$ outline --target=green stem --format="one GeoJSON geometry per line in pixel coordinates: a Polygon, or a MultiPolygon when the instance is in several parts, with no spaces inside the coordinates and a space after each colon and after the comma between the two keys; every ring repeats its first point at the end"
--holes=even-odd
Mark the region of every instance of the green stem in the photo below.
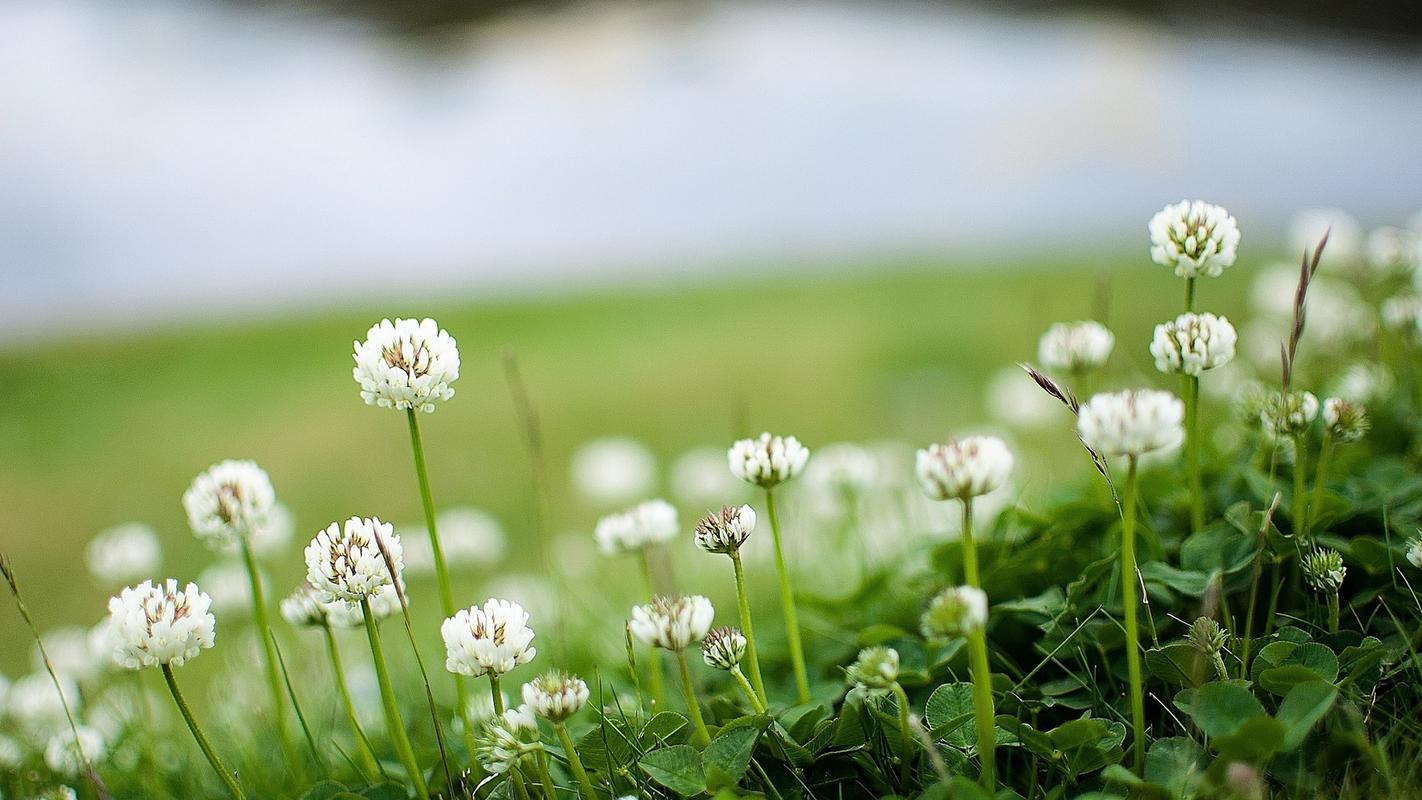
{"type": "MultiPolygon", "coordinates": [[[[648,659],[648,689],[652,697],[654,710],[659,711],[667,706],[665,687],[664,668],[662,656],[656,648],[651,648],[648,659]]],[[[654,599],[657,595],[648,549],[644,547],[638,555],[648,601],[654,599]]]]}
{"type": "Polygon", "coordinates": [[[234,798],[244,800],[245,796],[240,786],[231,772],[227,770],[199,727],[175,680],[170,664],[163,664],[161,668],[166,682],[183,718],[201,750],[213,769],[223,781],[234,798]]]}
{"type": "Polygon", "coordinates": [[[354,704],[350,696],[341,659],[333,631],[328,625],[322,625],[323,631],[332,668],[341,703],[356,737],[363,764],[368,774],[372,779],[381,772],[371,744],[359,723],[354,704]]]}
{"type": "Polygon", "coordinates": [[[1313,492],[1308,511],[1312,524],[1316,524],[1323,501],[1329,463],[1334,448],[1332,435],[1324,434],[1319,458],[1316,468],[1313,492]]]}
{"type": "Polygon", "coordinates": [[[900,760],[900,770],[901,786],[905,786],[908,782],[910,774],[910,759],[909,755],[912,750],[908,708],[909,704],[908,698],[905,692],[896,681],[892,686],[898,704],[898,718],[903,751],[900,760]]]}
{"type": "Polygon", "coordinates": [[[244,535],[240,541],[240,549],[246,570],[248,574],[255,622],[264,647],[264,665],[270,691],[277,736],[288,764],[295,769],[299,763],[294,744],[289,737],[287,712],[283,696],[282,681],[279,673],[272,631],[269,622],[262,584],[254,557],[247,539],[244,535]]]}
{"type": "Polygon", "coordinates": [[[1191,506],[1191,532],[1197,533],[1204,528],[1204,509],[1200,457],[1201,451],[1199,416],[1200,400],[1200,377],[1191,375],[1184,375],[1186,402],[1187,424],[1186,453],[1191,506]]]}
{"type": "Polygon", "coordinates": [[[1185,312],[1192,312],[1194,307],[1195,287],[1196,278],[1192,277],[1186,278],[1185,297],[1185,312]]]}
{"type": "Polygon", "coordinates": [[[1328,601],[1328,612],[1329,634],[1337,634],[1340,620],[1340,601],[1338,591],[1329,592],[1328,601]]]}
{"type": "Polygon", "coordinates": [[[736,680],[738,685],[749,700],[754,711],[758,714],[764,714],[767,710],[767,706],[756,693],[743,672],[738,665],[733,665],[730,671],[732,675],[736,680]]]}
{"type": "Polygon", "coordinates": [[[1305,486],[1306,460],[1305,443],[1305,437],[1300,433],[1294,437],[1295,451],[1293,470],[1294,485],[1293,508],[1293,517],[1294,531],[1300,542],[1306,542],[1307,532],[1307,496],[1305,486]]]}
{"type": "Polygon", "coordinates": [[[1137,615],[1137,590],[1135,545],[1136,499],[1136,457],[1131,455],[1125,485],[1122,533],[1121,570],[1129,684],[1133,731],[1134,768],[1139,775],[1144,767],[1145,751],[1145,721],[1141,663],[1139,649],[1139,629],[1137,615]]]}
{"type": "Polygon", "coordinates": [[[362,598],[361,605],[364,622],[375,667],[389,735],[400,759],[414,785],[418,796],[423,800],[429,800],[429,794],[422,774],[403,726],[389,676],[378,631],[368,598],[362,598]]]}
{"type": "Polygon", "coordinates": [[[749,667],[750,679],[761,706],[768,706],[768,700],[758,659],[752,620],[745,583],[744,572],[739,550],[734,550],[729,554],[733,563],[741,627],[747,641],[746,658],[749,667]]]}
{"type": "Polygon", "coordinates": [[[597,800],[596,792],[578,754],[573,741],[566,728],[562,722],[556,722],[553,726],[556,734],[563,748],[571,770],[578,783],[580,797],[584,800],[597,800]]]}
{"type": "MultiPolygon", "coordinates": [[[[970,666],[973,689],[974,714],[980,764],[980,783],[990,792],[995,792],[995,713],[985,630],[979,627],[968,635],[970,666]]],[[[973,534],[972,509],[972,498],[962,498],[963,510],[961,537],[965,579],[969,586],[980,589],[981,584],[976,546],[973,534]]]]}
{"type": "Polygon", "coordinates": [[[676,656],[680,671],[685,698],[694,729],[693,742],[703,746],[710,743],[710,736],[699,707],[687,662],[684,650],[676,650],[676,656]]]}
{"type": "Polygon", "coordinates": [[[797,703],[808,703],[811,698],[797,615],[795,599],[785,562],[773,490],[767,486],[766,491],[767,512],[770,522],[786,632],[797,689],[797,703]]]}
{"type": "Polygon", "coordinates": [[[500,686],[500,678],[497,674],[489,673],[489,679],[492,702],[495,714],[500,716],[504,714],[505,706],[503,697],[500,686]]]}
{"type": "Polygon", "coordinates": [[[540,746],[535,754],[537,766],[539,771],[540,781],[545,800],[558,800],[548,764],[548,759],[546,750],[540,746]]]}

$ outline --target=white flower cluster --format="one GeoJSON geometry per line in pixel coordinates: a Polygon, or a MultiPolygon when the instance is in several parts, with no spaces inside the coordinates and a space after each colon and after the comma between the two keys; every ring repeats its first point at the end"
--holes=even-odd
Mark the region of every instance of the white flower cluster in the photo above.
{"type": "Polygon", "coordinates": [[[486,722],[475,744],[475,754],[481,765],[491,773],[498,775],[506,773],[515,766],[522,757],[536,749],[537,723],[533,713],[527,706],[512,708],[486,722]]]}
{"type": "Polygon", "coordinates": [[[1173,269],[1177,276],[1186,278],[1218,276],[1235,262],[1240,235],[1236,220],[1224,208],[1199,201],[1183,201],[1166,207],[1152,217],[1148,226],[1152,243],[1151,256],[1156,263],[1173,269]]]}
{"type": "Polygon", "coordinates": [[[862,649],[855,662],[846,669],[847,682],[864,691],[881,691],[889,689],[897,682],[900,665],[900,657],[897,651],[891,648],[878,646],[862,649]]]}
{"type": "Polygon", "coordinates": [[[138,580],[155,572],[159,568],[162,554],[158,536],[151,526],[133,521],[100,532],[89,544],[86,551],[86,562],[91,575],[99,580],[121,582],[138,580]]]}
{"type": "Polygon", "coordinates": [[[47,766],[57,774],[69,778],[80,776],[86,771],[86,764],[96,764],[102,760],[106,752],[106,745],[102,734],[97,730],[87,725],[79,724],[72,731],[67,728],[52,735],[48,741],[44,750],[44,759],[47,766]]]}
{"type": "Polygon", "coordinates": [[[743,659],[748,645],[747,639],[738,629],[731,627],[718,627],[709,631],[702,641],[703,661],[710,667],[729,671],[738,666],[743,659]]]}
{"type": "Polygon", "coordinates": [[[735,442],[727,453],[729,467],[732,474],[747,483],[767,488],[773,487],[797,475],[804,469],[809,457],[809,451],[793,436],[774,436],[767,432],[755,439],[745,439],[735,442]]]}
{"type": "Polygon", "coordinates": [[[446,667],[448,671],[468,676],[503,675],[517,666],[531,661],[536,654],[536,649],[530,645],[535,634],[528,624],[529,614],[518,604],[510,601],[490,598],[482,607],[476,605],[459,611],[442,623],[441,632],[446,648],[446,667]]]}
{"type": "Polygon", "coordinates": [[[694,536],[695,543],[701,549],[709,553],[730,553],[738,551],[754,530],[757,519],[755,512],[749,505],[736,506],[725,506],[718,512],[712,512],[697,523],[694,536]]]}
{"type": "Polygon", "coordinates": [[[992,492],[1005,484],[1014,464],[1013,455],[1001,439],[989,436],[971,436],[930,446],[917,452],[915,472],[925,494],[934,500],[967,499],[992,492]]]}
{"type": "Polygon", "coordinates": [[[1422,531],[1420,531],[1409,540],[1406,555],[1407,560],[1415,567],[1422,569],[1422,531]]]}
{"type": "Polygon", "coordinates": [[[47,734],[56,728],[66,724],[65,703],[73,711],[78,711],[82,701],[80,688],[73,678],[62,674],[58,675],[58,689],[47,671],[37,670],[14,681],[7,694],[8,716],[24,731],[35,734],[47,734]]]}
{"type": "Polygon", "coordinates": [[[180,589],[176,580],[170,579],[156,586],[151,580],[125,589],[108,603],[110,633],[114,647],[113,658],[117,664],[129,669],[166,665],[180,666],[214,644],[216,618],[209,612],[210,600],[193,582],[180,589]]]}
{"type": "Polygon", "coordinates": [[[676,537],[679,527],[677,510],[670,503],[660,499],[652,499],[618,513],[608,515],[600,519],[595,528],[595,538],[602,552],[609,555],[635,551],[651,545],[670,541],[676,537]]]}
{"type": "Polygon", "coordinates": [[[1184,412],[1182,402],[1168,391],[1140,389],[1095,395],[1080,408],[1078,416],[1078,434],[1087,446],[1103,454],[1137,456],[1154,451],[1177,447],[1185,437],[1182,425],[1184,412]]]}
{"type": "Polygon", "coordinates": [[[554,670],[537,677],[522,686],[522,697],[525,705],[538,716],[560,724],[583,708],[589,697],[589,688],[581,678],[554,670]]]}
{"type": "Polygon", "coordinates": [[[183,503],[193,532],[211,548],[220,549],[231,546],[266,523],[276,504],[275,493],[267,473],[251,460],[226,460],[214,465],[198,476],[183,496],[183,503]]]}
{"type": "Polygon", "coordinates": [[[575,451],[570,463],[570,474],[573,485],[584,497],[603,508],[629,503],[652,492],[656,479],[656,459],[648,447],[640,441],[627,437],[607,437],[586,442],[575,451]]]}
{"type": "Polygon", "coordinates": [[[1234,358],[1237,339],[1236,331],[1227,318],[1209,313],[1186,313],[1156,326],[1150,348],[1157,370],[1167,374],[1183,374],[1198,376],[1204,371],[1222,366],[1234,358]]]}
{"type": "MultiPolygon", "coordinates": [[[[487,512],[471,507],[457,507],[441,512],[436,519],[442,554],[449,569],[491,567],[503,559],[506,547],[505,531],[497,519],[487,512]]],[[[405,569],[408,574],[428,575],[434,572],[433,549],[422,522],[418,527],[418,535],[403,536],[405,569]]],[[[414,525],[399,530],[416,531],[414,525]]]]}
{"type": "Polygon", "coordinates": [[[1361,440],[1371,426],[1365,407],[1360,403],[1335,397],[1326,399],[1323,405],[1323,416],[1327,434],[1338,442],[1350,443],[1361,440]]]}
{"type": "Polygon", "coordinates": [[[1100,368],[1105,365],[1113,350],[1115,339],[1110,330],[1100,323],[1092,320],[1053,324],[1040,338],[1038,348],[1038,360],[1048,369],[1077,374],[1100,368]]]}
{"type": "Polygon", "coordinates": [[[698,595],[671,597],[656,596],[649,604],[635,606],[632,610],[629,628],[634,637],[645,644],[673,651],[680,651],[705,638],[711,627],[714,616],[714,609],[708,598],[698,595]]]}
{"type": "Polygon", "coordinates": [[[959,637],[984,627],[988,616],[988,598],[982,590],[969,586],[958,586],[945,589],[933,598],[920,621],[922,632],[927,639],[940,638],[945,639],[959,637]]]}
{"type": "Polygon", "coordinates": [[[1291,437],[1304,433],[1316,418],[1319,411],[1319,402],[1315,395],[1306,391],[1291,391],[1286,393],[1274,392],[1268,397],[1264,407],[1260,414],[1260,422],[1265,432],[1277,437],[1291,437]]]}
{"type": "Polygon", "coordinates": [[[305,581],[280,602],[280,612],[286,621],[296,627],[316,627],[329,625],[327,611],[329,604],[325,602],[312,584],[305,581]]]}
{"type": "Polygon", "coordinates": [[[436,403],[449,400],[455,393],[451,384],[459,377],[460,360],[455,340],[432,319],[397,319],[392,323],[388,318],[369,328],[365,342],[354,342],[354,379],[361,387],[361,396],[368,405],[429,413],[434,411],[436,403]]]}
{"type": "Polygon", "coordinates": [[[1316,591],[1322,593],[1336,593],[1341,588],[1347,572],[1340,554],[1335,550],[1318,548],[1304,556],[1301,566],[1305,581],[1316,591]]]}
{"type": "Polygon", "coordinates": [[[403,551],[399,537],[393,533],[393,526],[376,518],[350,517],[343,525],[333,522],[318,534],[305,549],[306,577],[320,599],[327,603],[342,602],[354,607],[400,581],[403,568],[403,551]],[[394,567],[393,576],[382,552],[382,543],[394,567]]]}

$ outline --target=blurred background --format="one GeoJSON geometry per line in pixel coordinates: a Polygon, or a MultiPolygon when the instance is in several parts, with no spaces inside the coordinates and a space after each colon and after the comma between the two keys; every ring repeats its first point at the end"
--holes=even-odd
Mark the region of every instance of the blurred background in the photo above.
{"type": "MultiPolygon", "coordinates": [[[[1333,225],[1333,266],[1389,260],[1401,230],[1422,225],[1422,19],[1411,4],[1236,3],[622,2],[599,3],[0,0],[0,547],[13,558],[42,627],[95,624],[115,587],[89,576],[85,547],[98,531],[133,521],[153,526],[162,544],[160,572],[189,580],[226,567],[188,534],[179,499],[194,475],[223,457],[254,458],[268,470],[293,519],[266,564],[276,596],[301,578],[299,547],[328,522],[356,513],[417,522],[419,506],[402,415],[363,406],[351,377],[351,343],[383,316],[433,316],[458,339],[464,365],[455,398],[424,421],[436,501],[444,511],[477,507],[503,547],[459,574],[461,603],[498,591],[535,606],[547,588],[536,554],[549,540],[574,584],[604,575],[589,534],[599,514],[658,493],[680,505],[684,527],[715,503],[742,498],[720,461],[731,439],[766,429],[797,435],[812,448],[858,441],[884,473],[907,469],[914,445],[985,426],[1012,437],[1022,461],[1016,498],[1032,501],[1087,475],[1066,417],[1014,371],[1052,321],[1097,317],[1117,331],[1117,353],[1102,386],[1151,380],[1149,326],[1179,311],[1179,282],[1148,260],[1146,222],[1164,203],[1197,197],[1228,206],[1244,233],[1239,266],[1201,287],[1200,307],[1260,323],[1241,345],[1263,372],[1271,369],[1292,279],[1274,267],[1333,225]],[[550,519],[534,525],[533,463],[506,367],[512,356],[537,416],[550,519]]],[[[1342,289],[1335,334],[1368,333],[1342,289]]],[[[13,677],[31,668],[29,647],[3,648],[0,671],[13,677]]],[[[800,508],[801,540],[821,534],[809,497],[800,508]]],[[[0,638],[25,642],[17,614],[0,613],[0,638]]],[[[935,530],[927,516],[899,524],[904,536],[935,530]]],[[[1224,379],[1213,414],[1228,413],[1224,379]]]]}

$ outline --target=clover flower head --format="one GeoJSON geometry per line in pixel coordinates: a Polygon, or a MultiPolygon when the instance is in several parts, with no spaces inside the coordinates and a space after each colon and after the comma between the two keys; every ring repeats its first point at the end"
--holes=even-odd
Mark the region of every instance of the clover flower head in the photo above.
{"type": "Polygon", "coordinates": [[[1320,593],[1336,593],[1340,588],[1346,576],[1346,570],[1341,555],[1335,550],[1324,548],[1316,548],[1303,558],[1301,565],[1305,580],[1311,588],[1320,593]]]}
{"type": "MultiPolygon", "coordinates": [[[[359,628],[364,626],[364,612],[359,604],[348,604],[345,600],[325,603],[326,622],[333,628],[359,628]]],[[[367,599],[373,619],[379,621],[400,613],[401,607],[399,595],[393,585],[386,585],[367,599]]]]}
{"type": "Polygon", "coordinates": [[[1078,434],[1089,447],[1104,454],[1134,456],[1178,446],[1183,439],[1183,403],[1170,392],[1151,389],[1138,389],[1095,395],[1080,408],[1078,416],[1078,434]]]}
{"type": "Polygon", "coordinates": [[[1203,372],[1226,364],[1234,357],[1237,333],[1227,318],[1209,313],[1186,313],[1156,326],[1150,348],[1157,370],[1163,373],[1198,376],[1203,372]]]}
{"type": "Polygon", "coordinates": [[[58,675],[58,689],[47,671],[38,670],[14,680],[7,695],[8,717],[26,731],[48,733],[66,724],[65,703],[73,711],[77,711],[81,704],[80,688],[72,677],[62,674],[58,675]]]}
{"type": "Polygon", "coordinates": [[[305,549],[304,555],[307,566],[307,580],[314,588],[318,596],[326,602],[342,602],[355,606],[402,580],[403,554],[400,537],[393,533],[393,526],[374,517],[350,517],[343,525],[333,522],[318,534],[305,549]],[[389,553],[390,563],[386,561],[382,549],[389,553]],[[394,575],[390,569],[390,564],[394,565],[394,575]]]}
{"type": "Polygon", "coordinates": [[[1374,362],[1360,361],[1348,365],[1335,379],[1332,385],[1334,395],[1338,397],[1358,403],[1366,403],[1370,401],[1387,397],[1395,384],[1395,379],[1391,371],[1385,366],[1374,362]]]}
{"type": "Polygon", "coordinates": [[[157,534],[150,525],[134,522],[116,526],[100,532],[89,544],[86,550],[86,562],[90,573],[94,578],[104,581],[123,582],[137,580],[156,571],[160,564],[162,552],[157,534]]]}
{"type": "Polygon", "coordinates": [[[44,651],[43,655],[37,643],[31,650],[31,663],[36,671],[46,670],[45,654],[56,672],[74,679],[82,686],[88,686],[100,678],[105,667],[111,665],[112,640],[108,632],[108,624],[106,618],[91,629],[81,626],[63,626],[46,631],[42,636],[44,651]]]}
{"type": "Polygon", "coordinates": [[[897,651],[889,647],[875,646],[861,650],[855,662],[846,669],[846,676],[849,684],[866,691],[881,691],[890,689],[897,681],[901,659],[897,651]]]}
{"type": "Polygon", "coordinates": [[[68,778],[79,776],[86,770],[86,761],[91,764],[96,764],[102,761],[106,752],[106,745],[100,732],[89,726],[80,724],[72,731],[67,728],[56,733],[49,738],[44,750],[44,759],[47,766],[58,775],[68,778]]]}
{"type": "Polygon", "coordinates": [[[1316,418],[1319,411],[1319,403],[1315,395],[1306,391],[1274,392],[1269,398],[1260,414],[1261,425],[1265,432],[1277,437],[1292,437],[1304,433],[1316,418]]]}
{"type": "Polygon", "coordinates": [[[68,786],[62,785],[48,790],[36,796],[34,800],[77,800],[77,794],[75,790],[68,786]]]}
{"type": "Polygon", "coordinates": [[[1093,320],[1080,321],[1054,324],[1040,338],[1038,346],[1038,360],[1048,369],[1077,374],[1101,368],[1108,360],[1114,347],[1115,337],[1107,327],[1093,320]]]}
{"type": "Polygon", "coordinates": [[[159,584],[148,581],[125,589],[116,597],[110,599],[108,606],[114,662],[129,669],[168,665],[181,666],[215,643],[215,619],[209,610],[212,600],[192,582],[180,589],[177,580],[169,579],[159,584]]]}
{"type": "Polygon", "coordinates": [[[1380,307],[1380,314],[1384,328],[1415,336],[1422,322],[1422,294],[1402,294],[1383,301],[1380,307]]]}
{"type": "Polygon", "coordinates": [[[1211,656],[1220,652],[1225,646],[1228,636],[1227,632],[1216,620],[1202,615],[1192,623],[1188,636],[1189,643],[1203,654],[1211,656]]]}
{"type": "Polygon", "coordinates": [[[429,413],[434,411],[437,403],[449,400],[455,394],[452,384],[459,376],[459,354],[455,340],[432,319],[415,320],[398,318],[393,321],[386,319],[368,329],[366,340],[355,342],[353,378],[359,384],[361,397],[368,405],[429,413]]]}
{"type": "Polygon", "coordinates": [[[634,438],[617,436],[597,439],[584,443],[574,452],[570,464],[571,482],[581,495],[602,508],[609,508],[630,503],[653,492],[657,477],[657,462],[651,450],[643,443],[634,438]]]}
{"type": "Polygon", "coordinates": [[[1409,540],[1406,556],[1407,560],[1415,567],[1422,569],[1422,531],[1420,531],[1409,540]]]}
{"type": "Polygon", "coordinates": [[[738,551],[754,530],[757,519],[755,512],[749,505],[736,506],[725,506],[718,512],[711,512],[697,523],[693,540],[699,548],[709,553],[732,553],[738,551]]]}
{"type": "Polygon", "coordinates": [[[1422,234],[1415,230],[1390,226],[1382,226],[1368,233],[1364,246],[1369,265],[1378,272],[1404,275],[1422,265],[1422,234]]]}
{"type": "Polygon", "coordinates": [[[1235,262],[1240,235],[1236,220],[1222,207],[1198,201],[1183,201],[1167,206],[1153,216],[1148,225],[1151,241],[1151,257],[1158,264],[1172,268],[1177,276],[1187,278],[1216,277],[1235,262]]]}
{"type": "Polygon", "coordinates": [[[727,454],[730,471],[736,477],[747,483],[766,488],[771,488],[797,475],[804,469],[809,457],[809,451],[793,436],[774,436],[763,432],[759,438],[739,440],[732,445],[727,454]]]}
{"type": "Polygon", "coordinates": [[[915,473],[925,494],[933,500],[966,499],[992,492],[1004,485],[1015,463],[1011,452],[1000,438],[989,436],[969,436],[944,443],[936,443],[916,453],[915,473]]]}
{"type": "Polygon", "coordinates": [[[678,514],[674,506],[662,499],[654,499],[639,504],[623,511],[602,517],[596,525],[594,535],[601,551],[609,555],[637,551],[648,546],[669,541],[675,538],[679,530],[678,514]]]}
{"type": "Polygon", "coordinates": [[[711,627],[714,616],[714,609],[708,598],[698,595],[672,597],[658,596],[648,604],[636,606],[632,609],[629,628],[634,637],[645,644],[673,651],[682,651],[694,642],[698,642],[705,638],[711,627]]]}
{"type": "Polygon", "coordinates": [[[23,762],[25,754],[21,744],[13,738],[0,733],[0,770],[13,771],[17,770],[23,762]]]}
{"type": "Polygon", "coordinates": [[[1371,426],[1365,407],[1360,403],[1335,397],[1325,399],[1323,406],[1323,417],[1327,434],[1338,442],[1355,442],[1361,440],[1371,426]]]}
{"type": "Polygon", "coordinates": [[[926,638],[947,639],[965,636],[984,627],[988,616],[988,598],[982,590],[971,586],[957,586],[944,589],[935,596],[921,618],[921,630],[926,638]]]}
{"type": "Polygon", "coordinates": [[[446,668],[450,672],[468,676],[503,675],[517,666],[531,661],[537,652],[531,645],[535,633],[528,625],[529,614],[519,604],[506,600],[490,598],[481,606],[476,605],[459,611],[442,623],[441,632],[446,648],[446,668]]]}
{"type": "Polygon", "coordinates": [[[589,688],[581,678],[554,669],[537,677],[522,686],[522,696],[525,706],[538,716],[560,724],[583,708],[589,697],[589,688]]]}
{"type": "Polygon", "coordinates": [[[310,582],[304,582],[280,602],[280,611],[284,619],[295,627],[316,627],[328,625],[327,609],[329,605],[310,582]]]}
{"type": "Polygon", "coordinates": [[[717,627],[708,632],[702,642],[703,661],[709,666],[717,669],[729,671],[737,667],[744,657],[747,646],[747,639],[738,628],[731,627],[717,627]]]}
{"type": "Polygon", "coordinates": [[[537,750],[537,722],[532,710],[525,705],[517,708],[510,708],[486,722],[475,742],[475,756],[484,768],[494,774],[504,774],[514,767],[522,757],[537,750]]]}
{"type": "Polygon", "coordinates": [[[251,535],[256,528],[266,523],[276,504],[275,493],[267,473],[251,460],[226,460],[214,465],[196,477],[182,498],[192,532],[211,548],[218,549],[230,547],[251,535]]]}

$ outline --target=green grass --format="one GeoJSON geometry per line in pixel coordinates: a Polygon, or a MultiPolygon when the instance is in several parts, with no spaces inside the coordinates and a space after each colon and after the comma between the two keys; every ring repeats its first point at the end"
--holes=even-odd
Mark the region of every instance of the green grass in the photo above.
{"type": "MultiPolygon", "coordinates": [[[[1177,312],[1181,297],[1165,271],[1139,258],[1100,265],[1042,263],[948,268],[941,264],[902,264],[848,274],[821,274],[551,299],[464,303],[444,297],[234,324],[25,344],[0,352],[0,508],[4,509],[3,549],[12,557],[42,626],[96,622],[113,587],[94,585],[82,565],[83,546],[97,530],[132,519],[152,523],[165,539],[164,573],[189,580],[213,558],[187,532],[179,497],[195,474],[222,457],[253,457],[270,472],[281,499],[296,512],[298,544],[327,522],[359,512],[399,521],[420,519],[404,421],[398,413],[364,406],[351,379],[351,342],[382,316],[434,315],[459,341],[463,367],[456,398],[423,420],[437,504],[473,504],[499,515],[510,531],[516,559],[528,564],[529,466],[503,370],[504,353],[516,352],[543,426],[557,530],[590,529],[595,512],[580,505],[566,484],[568,456],[579,443],[598,435],[629,434],[645,441],[666,461],[693,445],[726,445],[732,437],[763,429],[793,433],[809,444],[888,437],[921,444],[986,420],[981,398],[985,377],[1013,361],[1034,358],[1036,339],[1050,322],[1099,314],[1102,278],[1111,289],[1109,323],[1119,334],[1112,383],[1151,370],[1146,349],[1151,324],[1177,312]]],[[[1029,492],[1083,474],[1067,425],[1030,447],[1044,456],[1024,466],[1029,492]]],[[[1249,269],[1246,264],[1201,287],[1201,307],[1236,315],[1249,269]]],[[[28,645],[0,651],[0,669],[12,676],[29,668],[28,645]]],[[[300,578],[300,558],[271,566],[277,595],[300,578]]],[[[27,641],[17,614],[2,613],[0,635],[8,642],[27,641]]]]}

